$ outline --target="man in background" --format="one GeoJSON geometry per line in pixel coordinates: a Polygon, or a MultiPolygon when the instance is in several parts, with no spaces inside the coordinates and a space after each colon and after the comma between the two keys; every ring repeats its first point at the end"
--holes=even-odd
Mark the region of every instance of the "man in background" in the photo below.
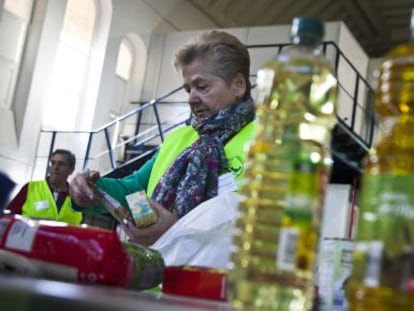
{"type": "Polygon", "coordinates": [[[20,214],[29,217],[54,220],[74,224],[79,224],[82,220],[82,213],[73,210],[68,190],[69,186],[68,181],[68,177],[73,173],[76,163],[76,159],[71,151],[63,149],[58,149],[53,152],[49,163],[48,174],[45,180],[31,181],[24,185],[15,197],[12,199],[7,208],[8,212],[12,214],[20,214]]]}

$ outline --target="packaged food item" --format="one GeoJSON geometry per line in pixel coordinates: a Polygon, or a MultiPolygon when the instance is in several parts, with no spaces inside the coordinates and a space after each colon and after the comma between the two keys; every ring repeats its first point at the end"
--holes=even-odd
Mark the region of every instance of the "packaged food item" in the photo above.
{"type": "Polygon", "coordinates": [[[353,240],[334,238],[326,238],[321,241],[320,250],[320,256],[319,265],[317,273],[319,302],[320,302],[319,311],[338,311],[347,310],[348,305],[345,293],[346,284],[351,273],[352,269],[352,260],[353,240]]]}
{"type": "Polygon", "coordinates": [[[162,289],[163,293],[170,294],[188,296],[200,298],[225,301],[227,299],[226,292],[227,273],[224,270],[193,266],[169,266],[164,268],[164,277],[162,285],[162,289]]]}
{"type": "Polygon", "coordinates": [[[140,228],[146,227],[158,221],[158,216],[149,203],[148,199],[146,195],[145,191],[139,191],[128,195],[127,194],[126,199],[128,203],[136,226],[140,228]]]}
{"type": "Polygon", "coordinates": [[[314,302],[315,294],[315,284],[314,267],[316,262],[326,188],[329,180],[332,162],[332,156],[330,150],[332,131],[337,121],[336,112],[338,83],[330,63],[322,54],[320,48],[324,33],[324,25],[322,21],[312,18],[302,16],[293,19],[291,29],[291,46],[284,48],[276,58],[265,63],[257,72],[257,123],[255,135],[249,147],[246,168],[240,192],[243,198],[240,202],[233,238],[233,244],[229,274],[228,295],[233,307],[241,309],[245,308],[284,311],[310,310],[314,302]]]}
{"type": "Polygon", "coordinates": [[[8,215],[0,218],[0,249],[3,253],[3,258],[8,266],[20,263],[24,267],[19,270],[29,272],[34,276],[71,282],[92,283],[127,287],[131,282],[134,276],[134,261],[132,257],[125,249],[118,238],[116,232],[104,229],[82,225],[69,225],[65,223],[46,220],[35,220],[18,215],[8,215]],[[14,263],[11,258],[15,258],[14,263]]]}
{"type": "Polygon", "coordinates": [[[117,286],[138,290],[147,289],[157,286],[162,282],[164,267],[164,260],[159,252],[138,244],[126,242],[120,242],[116,232],[108,230],[85,225],[69,225],[65,223],[46,220],[34,220],[18,215],[9,215],[0,218],[0,270],[13,272],[22,275],[79,283],[92,283],[117,286]]]}
{"type": "Polygon", "coordinates": [[[384,55],[374,75],[375,91],[373,109],[378,125],[376,129],[376,138],[364,160],[363,174],[361,179],[359,200],[360,216],[358,220],[353,255],[353,266],[347,293],[351,311],[379,310],[384,311],[403,311],[414,310],[414,197],[413,189],[414,179],[414,142],[413,138],[414,126],[414,9],[411,9],[410,37],[384,55]]]}
{"type": "Polygon", "coordinates": [[[122,204],[102,189],[95,188],[95,192],[98,196],[100,198],[100,202],[113,217],[118,221],[121,228],[124,233],[130,238],[134,238],[134,229],[136,229],[135,221],[131,213],[128,209],[121,205],[122,204]]]}

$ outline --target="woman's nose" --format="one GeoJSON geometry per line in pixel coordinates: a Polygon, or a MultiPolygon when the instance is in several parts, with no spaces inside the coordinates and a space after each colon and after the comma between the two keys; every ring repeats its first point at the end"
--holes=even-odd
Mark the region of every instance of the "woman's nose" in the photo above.
{"type": "Polygon", "coordinates": [[[198,95],[197,97],[197,92],[196,92],[193,90],[191,90],[188,94],[188,99],[189,103],[195,103],[199,102],[198,95]]]}

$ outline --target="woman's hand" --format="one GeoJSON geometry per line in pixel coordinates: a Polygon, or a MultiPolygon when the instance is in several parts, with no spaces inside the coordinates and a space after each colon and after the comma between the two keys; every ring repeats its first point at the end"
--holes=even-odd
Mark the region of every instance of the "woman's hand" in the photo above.
{"type": "Polygon", "coordinates": [[[168,210],[161,205],[154,201],[150,200],[150,204],[157,214],[158,218],[157,222],[153,224],[148,227],[142,228],[135,228],[135,227],[131,230],[134,234],[134,238],[129,240],[132,242],[139,243],[139,244],[148,246],[154,244],[178,219],[175,213],[173,213],[168,210]]]}
{"type": "Polygon", "coordinates": [[[97,181],[100,175],[98,171],[92,171],[88,170],[81,173],[77,174],[71,182],[69,186],[69,193],[71,198],[74,202],[80,206],[86,207],[97,204],[99,201],[98,196],[94,192],[93,188],[97,181]]]}

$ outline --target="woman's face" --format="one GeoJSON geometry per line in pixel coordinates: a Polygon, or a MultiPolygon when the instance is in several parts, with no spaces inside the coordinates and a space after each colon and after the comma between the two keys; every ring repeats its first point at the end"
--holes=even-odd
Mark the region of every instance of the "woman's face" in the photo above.
{"type": "Polygon", "coordinates": [[[237,87],[236,78],[230,85],[226,83],[226,81],[211,72],[205,62],[195,60],[189,64],[183,67],[183,86],[189,96],[188,101],[193,114],[197,121],[200,121],[207,118],[216,112],[223,109],[236,102],[237,97],[241,98],[243,94],[237,87]]]}

